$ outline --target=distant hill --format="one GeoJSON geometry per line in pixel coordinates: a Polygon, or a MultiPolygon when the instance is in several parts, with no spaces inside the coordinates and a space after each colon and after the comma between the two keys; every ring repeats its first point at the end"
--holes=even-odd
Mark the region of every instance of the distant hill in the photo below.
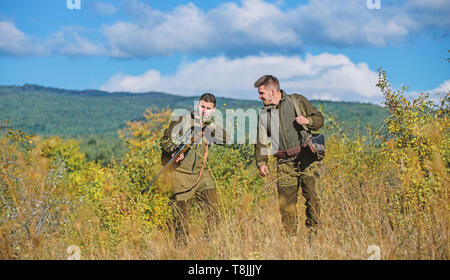
{"type": "MultiPolygon", "coordinates": [[[[116,131],[123,127],[127,121],[142,119],[145,109],[150,107],[167,108],[182,108],[191,109],[198,96],[185,97],[161,92],[150,92],[140,93],[118,92],[113,93],[97,90],[71,90],[47,87],[36,85],[26,84],[22,86],[0,86],[0,120],[8,119],[16,129],[20,129],[27,133],[46,136],[53,135],[71,137],[81,137],[85,135],[103,135],[117,137],[116,131]]],[[[339,121],[343,123],[345,128],[363,130],[368,124],[376,129],[380,127],[387,114],[384,108],[373,104],[350,102],[339,102],[312,100],[311,102],[317,107],[322,108],[324,113],[334,117],[339,121]]],[[[236,109],[261,108],[261,102],[257,100],[242,100],[226,98],[217,98],[217,107],[221,110],[228,108],[236,109]]]]}

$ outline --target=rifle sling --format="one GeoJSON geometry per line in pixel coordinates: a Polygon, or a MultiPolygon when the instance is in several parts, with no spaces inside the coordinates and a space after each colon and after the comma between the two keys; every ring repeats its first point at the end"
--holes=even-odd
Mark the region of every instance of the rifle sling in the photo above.
{"type": "Polygon", "coordinates": [[[182,194],[187,193],[194,189],[200,180],[202,176],[204,169],[206,165],[206,161],[208,156],[209,151],[208,147],[208,143],[206,139],[205,138],[206,143],[205,144],[205,152],[203,157],[202,166],[197,179],[193,185],[192,187],[187,190],[173,194],[173,197],[176,198],[176,196],[182,194]]]}

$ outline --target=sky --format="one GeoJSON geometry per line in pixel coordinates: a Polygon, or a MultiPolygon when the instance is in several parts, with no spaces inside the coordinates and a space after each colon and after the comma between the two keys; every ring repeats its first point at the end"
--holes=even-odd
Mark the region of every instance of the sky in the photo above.
{"type": "Polygon", "coordinates": [[[311,99],[381,103],[383,98],[376,86],[379,67],[385,70],[392,85],[396,90],[408,85],[408,94],[448,92],[450,88],[450,64],[447,60],[450,56],[450,2],[446,0],[317,0],[291,1],[287,0],[189,1],[118,0],[112,1],[80,0],[0,1],[0,85],[22,85],[26,83],[77,90],[91,89],[138,92],[158,91],[190,96],[210,92],[218,96],[245,99],[257,99],[257,90],[252,86],[261,75],[272,74],[279,78],[282,89],[289,93],[299,93],[311,99]]]}

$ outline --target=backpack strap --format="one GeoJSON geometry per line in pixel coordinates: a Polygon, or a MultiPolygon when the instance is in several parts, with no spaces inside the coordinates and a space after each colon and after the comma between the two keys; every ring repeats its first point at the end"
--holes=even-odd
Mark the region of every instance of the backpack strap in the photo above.
{"type": "MultiPolygon", "coordinates": [[[[305,116],[306,118],[306,113],[303,107],[300,109],[297,102],[294,97],[293,98],[290,94],[289,96],[292,101],[294,105],[295,111],[297,116],[305,116]]],[[[307,125],[300,125],[305,129],[303,130],[309,131],[309,129],[305,126],[307,125]]]]}
{"type": "MultiPolygon", "coordinates": [[[[306,111],[303,104],[302,103],[300,107],[298,104],[296,98],[291,95],[289,95],[289,96],[293,103],[295,110],[297,116],[303,115],[302,116],[306,117],[306,111]]],[[[320,133],[318,131],[314,131],[310,129],[305,125],[301,125],[304,129],[304,130],[308,131],[312,134],[316,134],[320,133]]]]}

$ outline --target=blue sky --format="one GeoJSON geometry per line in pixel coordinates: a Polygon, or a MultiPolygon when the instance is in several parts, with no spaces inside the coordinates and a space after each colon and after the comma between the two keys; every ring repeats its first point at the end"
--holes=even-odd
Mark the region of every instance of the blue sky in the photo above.
{"type": "Polygon", "coordinates": [[[407,85],[411,94],[422,91],[447,93],[450,89],[450,64],[445,59],[449,57],[450,41],[450,5],[447,0],[380,0],[380,9],[369,9],[366,0],[320,0],[298,1],[277,0],[207,1],[184,1],[120,0],[112,1],[80,0],[81,9],[68,9],[66,0],[45,0],[39,1],[17,0],[0,2],[0,85],[21,85],[25,83],[72,89],[96,88],[111,91],[130,91],[134,92],[161,91],[185,95],[198,95],[207,91],[220,96],[250,99],[258,98],[252,83],[262,74],[273,74],[279,78],[283,89],[304,94],[307,98],[380,103],[382,97],[375,87],[378,67],[382,66],[395,89],[407,85]]]}

